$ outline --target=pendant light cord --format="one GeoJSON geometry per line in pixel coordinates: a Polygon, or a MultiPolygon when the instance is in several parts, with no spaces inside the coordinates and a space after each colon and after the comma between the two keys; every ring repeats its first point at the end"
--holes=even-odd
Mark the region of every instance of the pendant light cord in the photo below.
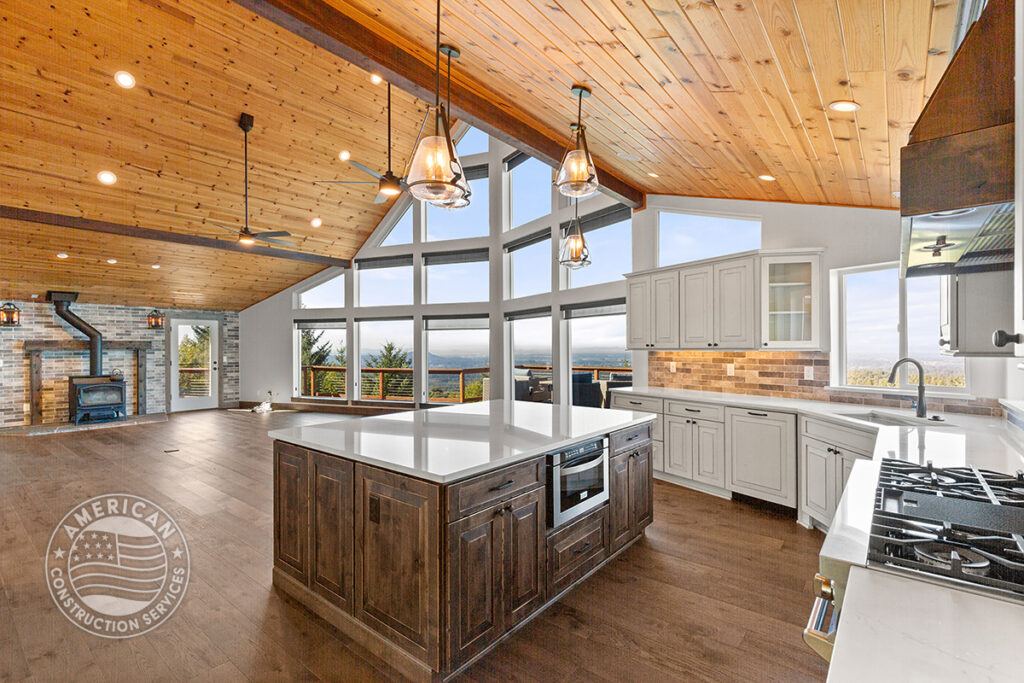
{"type": "Polygon", "coordinates": [[[436,34],[435,57],[435,135],[436,137],[439,133],[440,101],[440,48],[441,4],[441,0],[437,0],[436,7],[436,34]]]}
{"type": "Polygon", "coordinates": [[[245,207],[244,226],[244,230],[248,231],[248,211],[249,207],[248,198],[248,158],[247,154],[248,148],[247,139],[248,131],[244,131],[244,203],[245,207]]]}
{"type": "Polygon", "coordinates": [[[388,172],[390,173],[392,169],[392,160],[391,127],[392,124],[391,119],[391,84],[389,80],[387,87],[387,126],[388,130],[387,139],[388,172]]]}

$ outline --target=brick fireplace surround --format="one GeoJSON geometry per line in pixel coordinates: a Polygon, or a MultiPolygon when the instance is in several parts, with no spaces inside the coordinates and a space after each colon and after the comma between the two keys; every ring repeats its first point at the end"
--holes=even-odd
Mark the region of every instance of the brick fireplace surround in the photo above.
{"type": "MultiPolygon", "coordinates": [[[[784,352],[762,351],[738,352],[673,351],[669,352],[651,352],[648,357],[648,385],[655,387],[760,395],[895,408],[910,408],[912,395],[891,396],[868,392],[829,389],[829,354],[822,352],[784,352]],[[803,379],[806,366],[813,367],[813,380],[803,379]],[[673,360],[677,365],[676,373],[670,373],[669,364],[673,360]],[[727,375],[728,364],[734,364],[734,376],[727,375]]],[[[996,399],[984,398],[968,399],[928,398],[929,409],[939,412],[1002,417],[1003,411],[996,399]]]]}

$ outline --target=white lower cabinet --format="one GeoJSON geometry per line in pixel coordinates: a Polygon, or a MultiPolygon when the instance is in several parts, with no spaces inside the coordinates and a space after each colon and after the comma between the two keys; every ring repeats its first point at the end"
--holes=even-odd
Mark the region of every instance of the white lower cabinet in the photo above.
{"type": "Polygon", "coordinates": [[[693,479],[693,438],[691,420],[684,418],[672,416],[666,416],[664,425],[666,438],[665,443],[665,472],[672,475],[688,479],[693,479]]]}
{"type": "Polygon", "coordinates": [[[725,488],[724,461],[725,454],[724,439],[724,425],[718,422],[667,415],[665,419],[666,437],[665,446],[666,454],[664,471],[669,474],[720,488],[725,488]]]}
{"type": "Polygon", "coordinates": [[[664,472],[665,466],[665,459],[663,441],[652,441],[652,466],[655,471],[664,472]]]}
{"type": "Polygon", "coordinates": [[[796,466],[796,415],[787,413],[726,408],[726,455],[725,459],[726,489],[793,508],[797,507],[796,466]]]}
{"type": "Polygon", "coordinates": [[[824,523],[830,523],[837,505],[836,462],[832,447],[816,440],[804,437],[801,441],[800,483],[801,489],[802,511],[824,523]]]}

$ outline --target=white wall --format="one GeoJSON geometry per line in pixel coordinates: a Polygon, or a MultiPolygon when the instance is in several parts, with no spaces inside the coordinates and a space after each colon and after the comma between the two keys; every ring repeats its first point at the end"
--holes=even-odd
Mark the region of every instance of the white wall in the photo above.
{"type": "MultiPolygon", "coordinates": [[[[241,401],[263,401],[268,399],[267,391],[273,391],[275,401],[287,402],[292,396],[293,377],[292,356],[293,352],[292,305],[294,291],[304,286],[304,281],[239,312],[240,347],[239,356],[241,401]]],[[[331,267],[328,271],[342,271],[331,267]]]]}

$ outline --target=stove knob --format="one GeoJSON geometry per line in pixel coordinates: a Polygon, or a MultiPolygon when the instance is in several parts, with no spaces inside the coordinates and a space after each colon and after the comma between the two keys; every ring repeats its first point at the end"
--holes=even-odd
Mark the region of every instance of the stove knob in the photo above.
{"type": "Polygon", "coordinates": [[[833,589],[831,580],[819,574],[815,574],[814,581],[815,595],[825,600],[833,600],[834,598],[833,589]]]}

